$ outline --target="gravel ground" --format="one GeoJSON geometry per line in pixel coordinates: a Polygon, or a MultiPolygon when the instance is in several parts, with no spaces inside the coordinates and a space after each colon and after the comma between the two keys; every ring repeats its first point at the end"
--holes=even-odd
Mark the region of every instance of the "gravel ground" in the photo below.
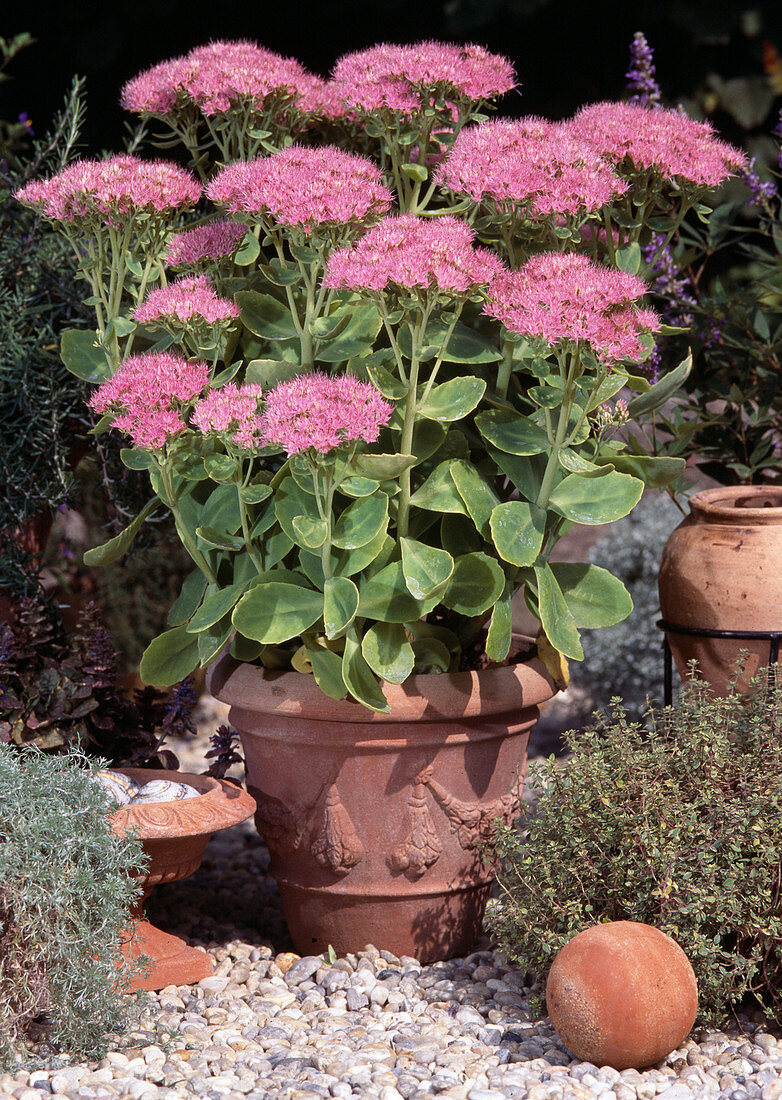
{"type": "MultiPolygon", "coordinates": [[[[722,1096],[735,1100],[782,1100],[782,1042],[758,1015],[741,1019],[731,1031],[699,1030],[655,1068],[619,1072],[572,1059],[545,1018],[537,1018],[531,1003],[540,990],[482,942],[469,957],[422,966],[413,958],[392,956],[378,945],[330,963],[321,957],[300,958],[291,951],[274,881],[268,876],[268,852],[249,822],[213,837],[200,870],[188,880],[157,888],[150,905],[150,918],[159,926],[207,948],[216,962],[215,975],[192,987],[170,987],[148,996],[130,1033],[117,1038],[103,1061],[0,1076],[0,1100],[124,1098],[159,1100],[195,1094],[213,1100],[235,1097],[313,1100],[318,1097],[376,1097],[380,1100],[413,1100],[433,1096],[458,1100],[502,1100],[506,1098],[600,1100],[678,1100],[722,1096]]],[[[185,770],[203,771],[204,739],[176,750],[185,770]]]]}

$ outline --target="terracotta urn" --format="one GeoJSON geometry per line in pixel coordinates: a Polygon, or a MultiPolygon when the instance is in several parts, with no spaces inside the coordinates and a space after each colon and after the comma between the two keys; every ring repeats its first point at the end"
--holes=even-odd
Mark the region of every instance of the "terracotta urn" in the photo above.
{"type": "MultiPolygon", "coordinates": [[[[674,626],[692,630],[713,630],[782,632],[782,487],[770,486],[717,487],[694,494],[690,499],[690,515],[675,529],[664,548],[659,575],[660,603],[663,619],[674,626]]],[[[716,694],[725,694],[741,650],[747,650],[749,655],[740,687],[769,662],[770,646],[768,639],[718,638],[672,631],[666,634],[679,674],[685,678],[690,660],[697,660],[699,674],[709,682],[716,694]]]]}
{"type": "Polygon", "coordinates": [[[412,676],[402,685],[383,684],[391,715],[378,714],[349,701],[336,701],[322,693],[312,677],[295,672],[273,672],[223,656],[209,671],[208,690],[231,706],[229,720],[242,737],[249,787],[257,804],[255,823],[267,842],[292,940],[301,955],[322,953],[330,944],[341,955],[369,944],[426,961],[466,954],[479,933],[494,870],[485,850],[497,820],[511,823],[518,811],[525,773],[527,741],[541,704],[556,692],[544,667],[538,660],[477,672],[412,676]]]}
{"type": "Polygon", "coordinates": [[[546,1004],[551,1023],[571,1053],[578,1059],[621,1070],[647,1067],[661,1060],[682,1043],[693,1026],[697,1011],[697,984],[691,964],[677,943],[657,928],[638,922],[620,921],[595,925],[576,935],[560,950],[551,966],[546,987],[546,1004]]]}
{"type": "Polygon", "coordinates": [[[190,947],[181,939],[157,929],[143,918],[143,906],[154,886],[187,877],[198,869],[208,840],[213,833],[232,826],[250,817],[256,808],[252,797],[233,784],[208,777],[175,771],[125,768],[116,770],[143,783],[156,779],[188,784],[201,792],[200,796],[178,801],[147,803],[122,807],[111,815],[112,826],[119,834],[134,829],[149,859],[149,869],[135,877],[144,891],[131,914],[133,923],[122,946],[122,958],[129,961],[145,956],[152,962],[146,973],[132,978],[132,990],[158,990],[172,984],[181,985],[196,982],[212,974],[213,966],[210,956],[203,949],[190,947]]]}

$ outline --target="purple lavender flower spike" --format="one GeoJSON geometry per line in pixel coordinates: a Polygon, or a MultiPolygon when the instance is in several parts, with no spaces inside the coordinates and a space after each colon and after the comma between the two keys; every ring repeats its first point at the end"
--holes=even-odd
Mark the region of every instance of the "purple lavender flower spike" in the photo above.
{"type": "Polygon", "coordinates": [[[636,32],[630,47],[630,66],[626,74],[628,91],[631,93],[628,102],[642,106],[654,106],[659,104],[661,99],[661,90],[655,79],[656,71],[653,58],[653,52],[642,32],[636,32]]]}

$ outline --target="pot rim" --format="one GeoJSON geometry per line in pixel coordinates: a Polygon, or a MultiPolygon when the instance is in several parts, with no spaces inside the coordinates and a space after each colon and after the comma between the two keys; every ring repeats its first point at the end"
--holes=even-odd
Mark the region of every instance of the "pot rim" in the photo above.
{"type": "Polygon", "coordinates": [[[231,783],[208,776],[163,769],[113,768],[112,770],[138,780],[158,779],[185,783],[200,790],[199,796],[189,799],[124,806],[113,812],[109,819],[115,831],[123,834],[133,829],[141,839],[187,837],[211,834],[239,823],[253,815],[256,801],[245,790],[231,783]]]}
{"type": "Polygon", "coordinates": [[[749,485],[745,486],[720,486],[693,494],[689,501],[692,516],[701,522],[737,525],[771,525],[782,524],[782,485],[749,485]]]}
{"type": "Polygon", "coordinates": [[[542,662],[536,657],[529,661],[486,670],[412,675],[401,685],[382,682],[382,689],[391,707],[390,715],[374,712],[355,702],[333,699],[321,691],[312,676],[293,671],[271,672],[251,663],[237,661],[226,653],[210,666],[207,675],[207,689],[219,699],[242,711],[281,715],[318,721],[360,724],[387,724],[419,722],[440,722],[444,719],[486,717],[538,706],[553,697],[558,690],[542,662]]]}

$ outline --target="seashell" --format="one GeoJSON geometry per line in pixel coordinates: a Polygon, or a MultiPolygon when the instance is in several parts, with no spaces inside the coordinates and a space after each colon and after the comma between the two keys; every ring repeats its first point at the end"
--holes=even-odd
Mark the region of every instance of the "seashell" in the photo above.
{"type": "Polygon", "coordinates": [[[92,777],[103,789],[108,804],[127,805],[137,793],[140,785],[136,781],[125,775],[108,770],[103,770],[92,773],[92,777]]]}
{"type": "Polygon", "coordinates": [[[129,803],[133,805],[177,801],[200,796],[200,792],[189,785],[166,780],[152,780],[141,787],[129,803]]]}

